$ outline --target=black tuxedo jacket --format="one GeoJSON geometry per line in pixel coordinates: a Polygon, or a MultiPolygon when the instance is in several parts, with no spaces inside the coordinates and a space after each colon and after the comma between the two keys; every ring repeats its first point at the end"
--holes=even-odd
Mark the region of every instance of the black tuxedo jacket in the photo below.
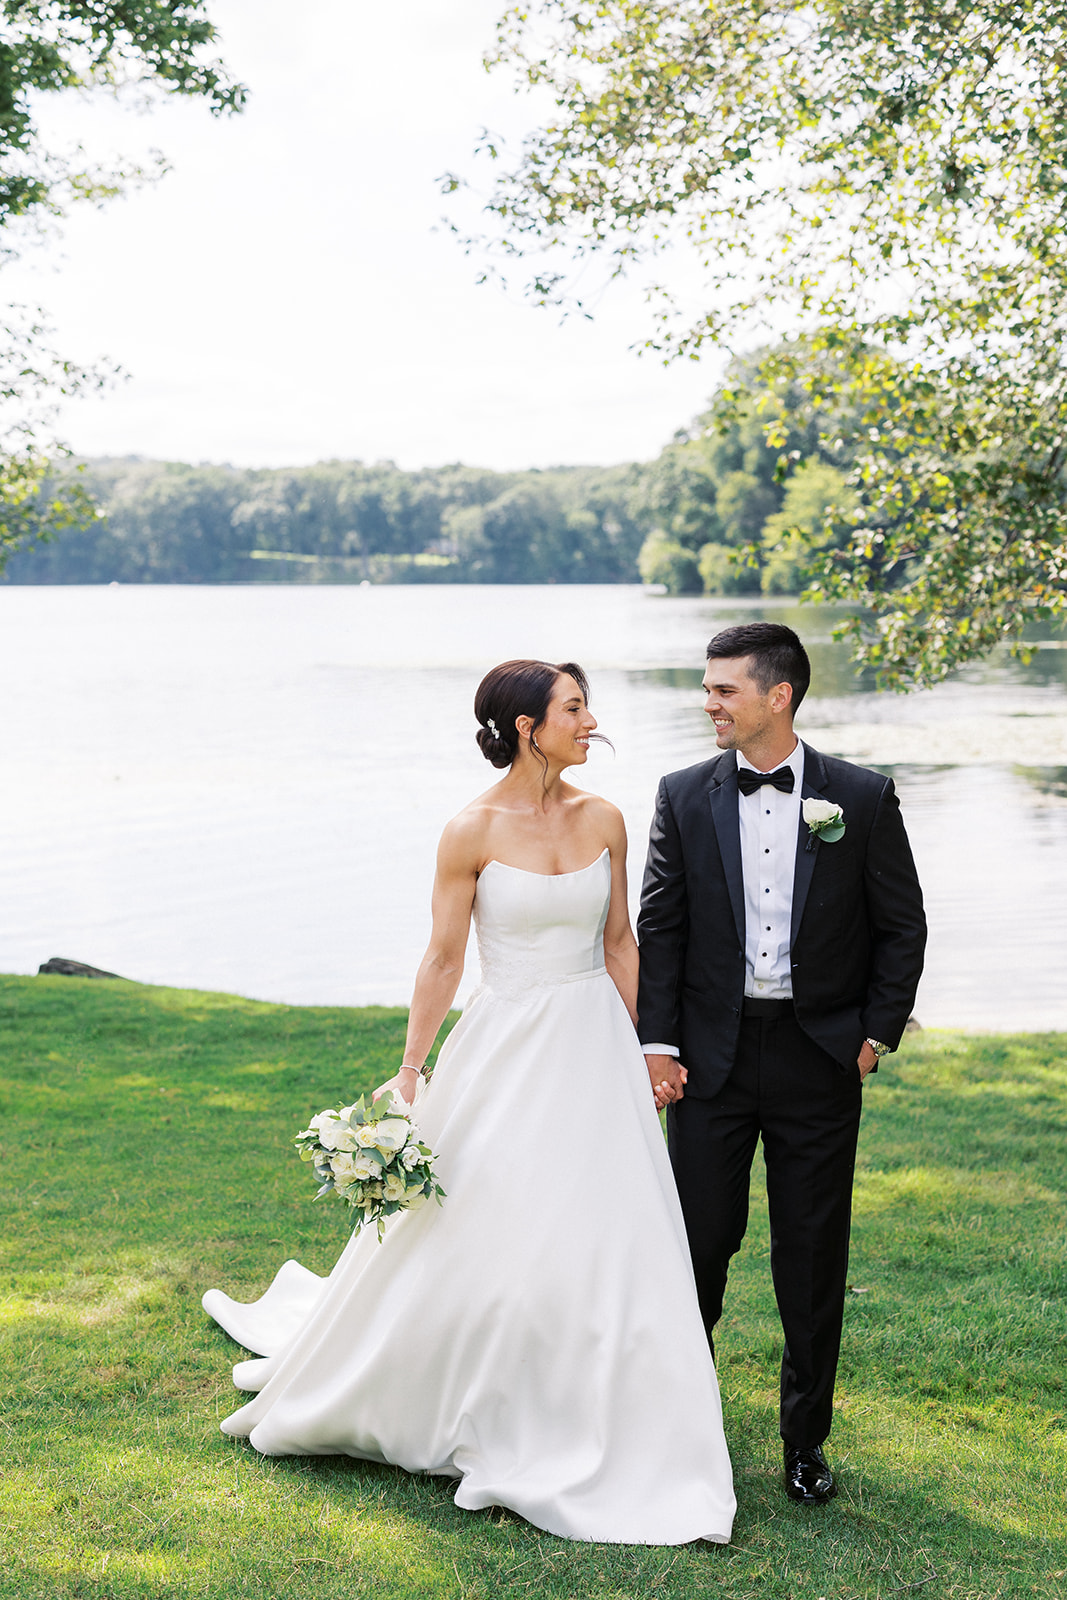
{"type": "MultiPolygon", "coordinates": [[[[845,833],[836,843],[814,840],[802,818],[798,830],[791,927],[792,989],[797,1022],[808,1035],[846,1069],[853,1070],[865,1036],[897,1046],[912,1008],[921,971],[926,932],[920,887],[891,779],[805,747],[802,797],[816,796],[842,805],[845,833]]],[[[688,1071],[687,1096],[713,1098],[731,1071],[737,1046],[745,979],[745,917],[735,752],[729,751],[661,780],[651,832],[638,925],[640,949],[639,1029],[642,1042],[675,1044],[688,1071]]]]}

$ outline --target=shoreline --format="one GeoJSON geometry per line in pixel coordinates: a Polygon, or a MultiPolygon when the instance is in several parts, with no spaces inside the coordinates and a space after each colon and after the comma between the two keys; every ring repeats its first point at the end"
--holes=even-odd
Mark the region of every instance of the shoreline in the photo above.
{"type": "MultiPolygon", "coordinates": [[[[123,976],[85,977],[33,971],[24,973],[0,972],[0,995],[8,985],[21,985],[35,979],[40,984],[68,986],[72,993],[101,990],[118,986],[125,992],[139,989],[155,995],[197,996],[204,1000],[303,1013],[319,1012],[333,1014],[408,1014],[408,1002],[362,1001],[357,1004],[333,1002],[296,1002],[268,999],[227,990],[149,983],[123,976]]],[[[950,1035],[968,1038],[1031,1038],[1067,1035],[1067,1020],[1062,1020],[1023,1028],[992,1023],[957,1023],[938,1021],[925,1022],[920,1018],[918,1027],[907,1032],[896,1055],[902,1054],[909,1039],[950,1035]]],[[[453,1018],[462,1013],[463,1004],[455,1004],[448,1015],[453,1018]]]]}

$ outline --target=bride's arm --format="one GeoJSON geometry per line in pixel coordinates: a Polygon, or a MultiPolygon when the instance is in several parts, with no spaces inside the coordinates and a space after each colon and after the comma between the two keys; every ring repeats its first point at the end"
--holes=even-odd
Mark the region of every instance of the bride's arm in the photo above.
{"type": "MultiPolygon", "coordinates": [[[[618,836],[609,838],[612,869],[612,891],[604,937],[605,964],[626,1006],[635,1029],[638,1024],[637,997],[639,970],[639,951],[630,923],[627,901],[625,825],[618,816],[618,836]]],[[[679,1063],[668,1058],[645,1056],[649,1067],[654,1101],[657,1110],[662,1110],[676,1095],[669,1089],[669,1082],[656,1077],[656,1071],[680,1073],[683,1086],[686,1074],[679,1063]],[[653,1062],[659,1063],[654,1070],[653,1062]]]]}
{"type": "Polygon", "coordinates": [[[414,1100],[418,1077],[456,993],[463,970],[477,876],[475,834],[467,819],[461,817],[448,825],[439,844],[432,902],[433,923],[430,941],[417,973],[410,1013],[402,1065],[395,1077],[375,1091],[375,1098],[390,1088],[410,1104],[414,1100]]]}
{"type": "Polygon", "coordinates": [[[605,963],[636,1028],[637,1014],[638,949],[629,918],[627,899],[626,861],[627,843],[625,827],[621,814],[611,805],[607,835],[611,864],[611,896],[604,934],[605,963]]]}

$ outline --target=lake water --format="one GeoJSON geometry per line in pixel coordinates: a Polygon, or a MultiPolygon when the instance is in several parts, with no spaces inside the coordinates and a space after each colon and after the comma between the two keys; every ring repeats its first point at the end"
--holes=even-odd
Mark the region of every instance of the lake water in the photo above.
{"type": "MultiPolygon", "coordinates": [[[[810,645],[815,672],[797,730],[817,747],[889,771],[897,781],[932,921],[929,963],[916,1011],[924,1025],[1067,1029],[1067,652],[1050,637],[1026,666],[1000,657],[925,695],[890,697],[855,679],[843,648],[830,643],[830,614],[792,604],[657,598],[636,588],[270,587],[0,587],[0,667],[4,679],[0,971],[31,972],[50,955],[68,956],[150,983],[219,989],[297,1003],[406,1003],[427,932],[435,842],[445,820],[495,777],[474,746],[473,689],[494,662],[521,654],[579,661],[592,675],[593,707],[617,752],[594,751],[581,780],[616,800],[628,819],[635,891],[659,774],[708,756],[714,748],[699,689],[707,637],[726,623],[762,613],[791,621],[810,645]]],[[[472,952],[464,992],[477,976],[472,952]]]]}

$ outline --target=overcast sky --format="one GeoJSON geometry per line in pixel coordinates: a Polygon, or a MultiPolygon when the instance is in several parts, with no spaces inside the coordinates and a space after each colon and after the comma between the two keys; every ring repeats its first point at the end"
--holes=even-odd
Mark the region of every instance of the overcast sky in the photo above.
{"type": "Polygon", "coordinates": [[[500,468],[649,458],[702,408],[722,368],[715,356],[666,368],[633,349],[650,325],[638,285],[609,287],[593,321],[566,321],[476,280],[478,267],[437,224],[447,207],[436,180],[444,170],[472,171],[472,148],[483,125],[516,136],[534,120],[535,107],[480,64],[503,0],[396,0],[389,6],[353,0],[211,0],[225,59],[252,92],[244,115],[216,122],[200,104],[173,102],[142,116],[78,98],[42,105],[41,119],[53,139],[83,139],[94,152],[163,150],[173,168],[161,182],[99,210],[85,209],[69,218],[58,238],[5,272],[7,298],[44,305],[61,352],[82,361],[110,357],[130,376],[101,399],[80,400],[63,413],[63,433],[77,451],[253,465],[306,463],[325,458],[393,459],[406,468],[458,460],[500,468]]]}

